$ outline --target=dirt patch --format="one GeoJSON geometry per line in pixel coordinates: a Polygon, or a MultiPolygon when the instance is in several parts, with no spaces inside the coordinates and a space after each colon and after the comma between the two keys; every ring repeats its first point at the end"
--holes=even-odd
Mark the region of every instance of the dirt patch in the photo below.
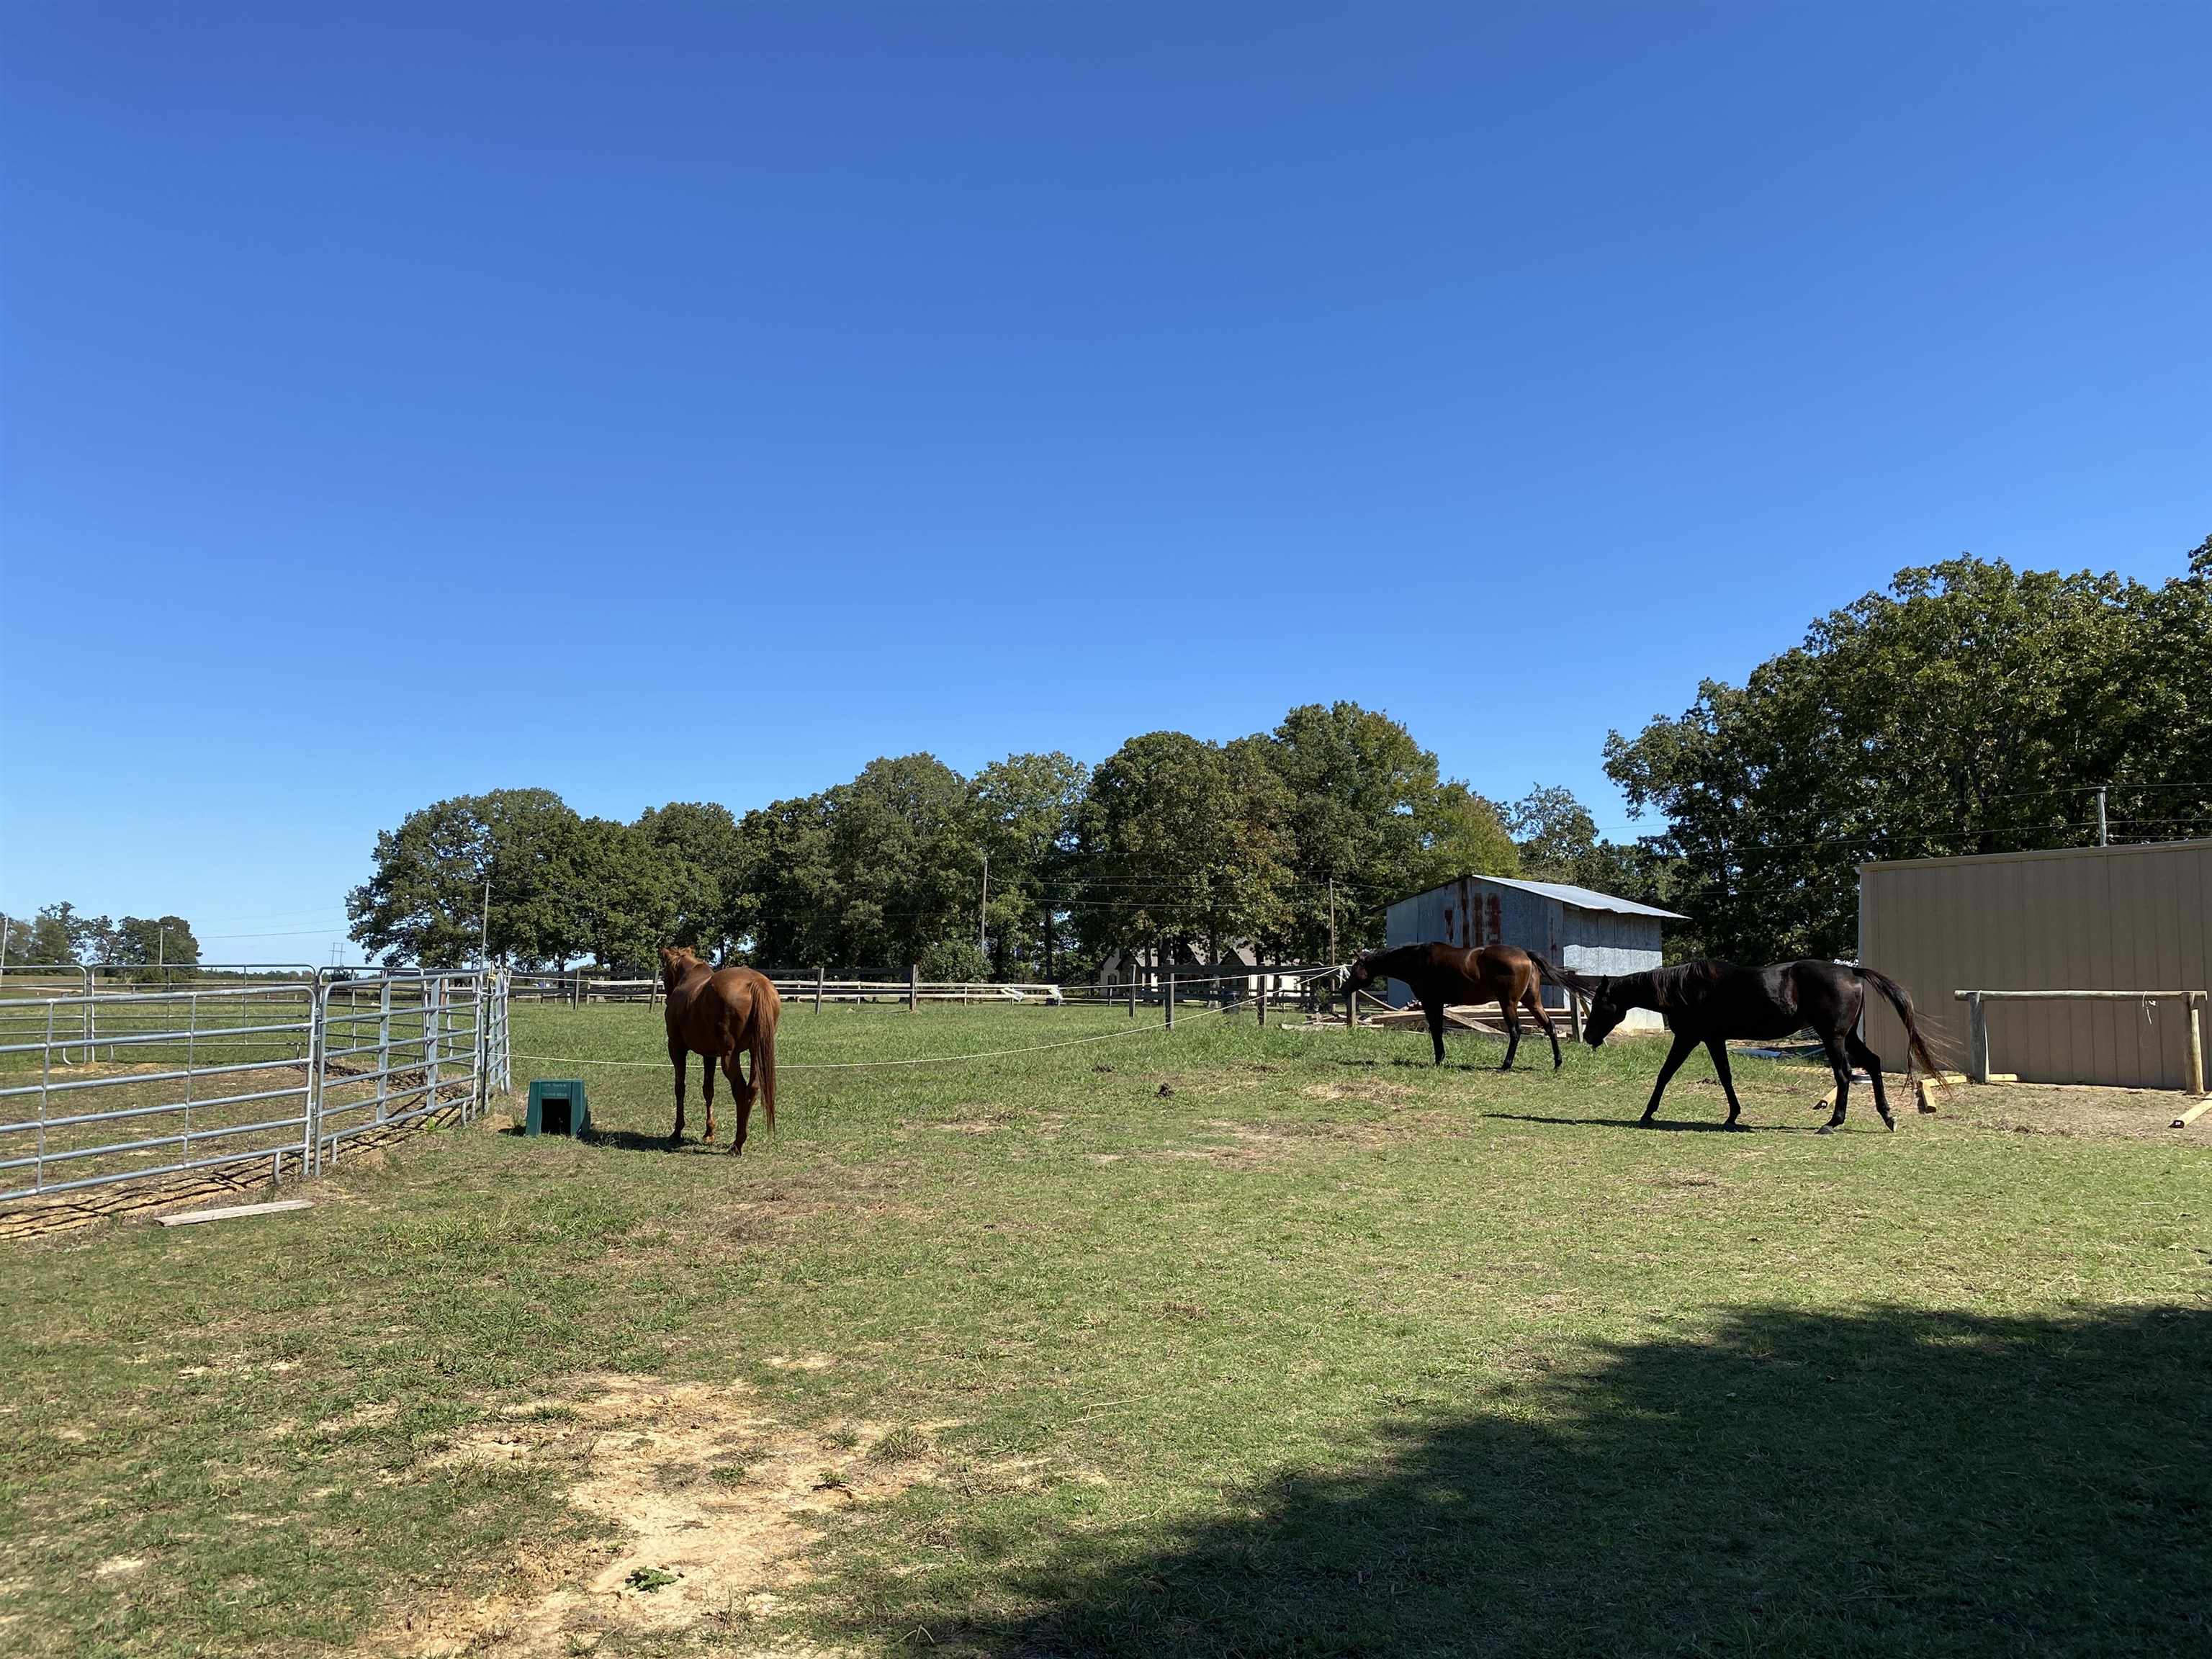
{"type": "Polygon", "coordinates": [[[315,1432],[323,1435],[335,1435],[365,1427],[378,1426],[388,1422],[397,1415],[398,1408],[395,1401],[362,1403],[343,1415],[320,1420],[315,1425],[315,1432]]]}
{"type": "Polygon", "coordinates": [[[1166,1157],[1202,1158],[1226,1168],[1252,1168],[1292,1156],[1300,1146],[1324,1141],[1372,1150],[1408,1139],[1461,1133],[1462,1126],[1448,1114],[1436,1111],[1394,1111],[1382,1117],[1346,1121],[1333,1120],[1285,1120],[1261,1123],[1208,1120],[1200,1126],[1229,1139],[1214,1146],[1167,1152],[1166,1157]]]}
{"type": "Polygon", "coordinates": [[[1303,1091],[1307,1097],[1327,1102],[1358,1101],[1369,1103],[1385,1104],[1399,1103],[1413,1097],[1415,1091],[1406,1085],[1389,1082],[1376,1077],[1360,1077],[1349,1080],[1319,1083],[1307,1085],[1303,1091]]]}
{"type": "Polygon", "coordinates": [[[2212,1112],[2181,1130],[2170,1128],[2173,1118],[2195,1100],[2175,1091],[2069,1085],[1954,1085],[1948,1094],[1935,1097],[1941,1117],[2002,1132],[2050,1134],[2078,1138],[2171,1140],[2200,1146],[2212,1145],[2212,1112]]]}
{"type": "Polygon", "coordinates": [[[835,1515],[933,1478],[939,1465],[931,1426],[849,1424],[828,1435],[792,1429],[748,1407],[745,1384],[672,1384],[641,1376],[608,1375],[577,1379],[557,1391],[561,1398],[526,1402],[459,1442],[431,1462],[435,1468],[523,1461],[563,1472],[568,1503],[617,1534],[619,1541],[521,1549],[481,1595],[444,1595],[401,1610],[367,1646],[374,1652],[413,1656],[495,1655],[520,1659],[589,1651],[603,1643],[702,1628],[737,1632],[770,1612],[805,1575],[802,1554],[835,1515]]]}

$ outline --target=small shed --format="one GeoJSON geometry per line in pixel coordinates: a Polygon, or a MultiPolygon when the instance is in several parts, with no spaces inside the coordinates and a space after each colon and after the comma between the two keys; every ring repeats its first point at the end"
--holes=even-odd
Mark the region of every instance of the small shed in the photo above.
{"type": "MultiPolygon", "coordinates": [[[[1672,912],[1577,885],[1469,874],[1393,903],[1387,912],[1386,939],[1389,945],[1439,941],[1466,949],[1501,943],[1540,954],[1561,968],[1595,975],[1644,971],[1662,966],[1662,927],[1665,921],[1686,919],[1672,912]]],[[[1664,1024],[1657,1014],[1633,1009],[1623,1024],[1625,1029],[1656,1029],[1664,1024]]],[[[1542,994],[1547,1007],[1565,1007],[1565,993],[1549,987],[1542,994]]],[[[1394,981],[1389,990],[1393,1002],[1401,1006],[1409,994],[1394,981]]]]}

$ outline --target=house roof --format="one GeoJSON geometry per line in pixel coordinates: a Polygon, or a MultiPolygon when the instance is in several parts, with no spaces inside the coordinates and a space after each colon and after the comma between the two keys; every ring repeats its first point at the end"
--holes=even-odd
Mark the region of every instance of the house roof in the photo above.
{"type": "Polygon", "coordinates": [[[1685,915],[1586,888],[1573,885],[1476,874],[1467,879],[1523,890],[1582,909],[1669,920],[1688,920],[1685,915]]]}

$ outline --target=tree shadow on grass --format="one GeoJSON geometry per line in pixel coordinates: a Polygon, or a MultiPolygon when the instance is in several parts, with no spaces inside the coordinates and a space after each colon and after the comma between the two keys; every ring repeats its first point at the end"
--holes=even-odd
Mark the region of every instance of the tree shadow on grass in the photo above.
{"type": "Polygon", "coordinates": [[[2202,1392],[2212,1370],[2212,1311],[2160,1307],[2068,1319],[2008,1319],[1885,1310],[1832,1315],[1768,1309],[1741,1312],[1693,1340],[1664,1336],[1605,1349],[1588,1369],[1476,1388],[1490,1402],[1384,1423],[1334,1468],[1289,1469],[1249,1491],[1229,1491],[1195,1518],[1054,1536],[1044,1559],[933,1596],[927,1575],[896,1577],[850,1619],[853,1635],[928,1630],[938,1651],[990,1655],[1878,1654],[2212,1653],[2212,1419],[2202,1392]]]}

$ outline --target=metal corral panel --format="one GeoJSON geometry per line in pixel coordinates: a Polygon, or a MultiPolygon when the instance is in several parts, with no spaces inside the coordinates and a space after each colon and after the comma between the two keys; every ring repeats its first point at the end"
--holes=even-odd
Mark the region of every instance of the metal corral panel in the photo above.
{"type": "MultiPolygon", "coordinates": [[[[1953,995],[1958,989],[2201,990],[2212,987],[2212,841],[1870,864],[1860,867],[1860,960],[1895,977],[1909,989],[1947,1064],[1964,1064],[1967,1014],[1953,995]]],[[[1991,1068],[2030,1080],[2176,1089],[2183,1085],[2185,1022],[2179,1005],[1988,1003],[1991,1068]]],[[[1868,1040],[1887,1065],[1903,1067],[1904,1033],[1887,1006],[1869,999],[1868,1040]]]]}
{"type": "MultiPolygon", "coordinates": [[[[1634,914],[1581,908],[1553,895],[1583,890],[1471,875],[1398,902],[1386,914],[1386,941],[1390,946],[1439,940],[1464,949],[1503,943],[1542,955],[1558,966],[1594,975],[1645,971],[1662,963],[1661,913],[1633,906],[1634,914]]],[[[1637,1009],[1623,1024],[1631,1029],[1656,1028],[1663,1024],[1657,1015],[1637,1009]]],[[[1547,987],[1541,994],[1547,1007],[1564,1008],[1565,993],[1547,987]]],[[[1395,1006],[1405,1006],[1409,994],[1393,981],[1389,996],[1395,1006]]]]}

